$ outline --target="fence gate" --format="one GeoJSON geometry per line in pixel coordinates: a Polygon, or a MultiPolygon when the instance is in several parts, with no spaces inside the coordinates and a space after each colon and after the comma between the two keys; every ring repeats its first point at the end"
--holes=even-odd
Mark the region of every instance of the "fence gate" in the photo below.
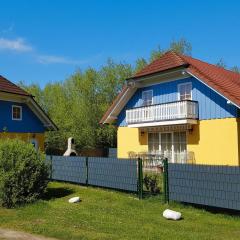
{"type": "Polygon", "coordinates": [[[142,188],[142,193],[140,192],[141,193],[140,198],[142,197],[146,197],[155,195],[159,195],[164,193],[163,176],[163,157],[159,155],[146,154],[138,156],[140,157],[138,161],[139,163],[139,175],[140,183],[142,182],[142,185],[140,184],[140,188],[142,188]]]}

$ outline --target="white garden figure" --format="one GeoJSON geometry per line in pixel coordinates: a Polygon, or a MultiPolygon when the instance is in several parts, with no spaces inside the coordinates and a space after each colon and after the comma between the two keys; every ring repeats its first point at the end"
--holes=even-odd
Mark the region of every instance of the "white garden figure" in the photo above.
{"type": "Polygon", "coordinates": [[[181,218],[181,214],[182,213],[178,212],[168,209],[166,209],[163,213],[163,217],[165,217],[167,219],[176,220],[180,220],[181,218]]]}
{"type": "Polygon", "coordinates": [[[71,203],[75,203],[80,202],[80,197],[72,197],[74,198],[70,198],[68,202],[71,203]]]}
{"type": "Polygon", "coordinates": [[[77,153],[75,149],[75,143],[74,138],[70,137],[69,139],[68,137],[68,146],[66,151],[63,156],[77,156],[77,153]]]}

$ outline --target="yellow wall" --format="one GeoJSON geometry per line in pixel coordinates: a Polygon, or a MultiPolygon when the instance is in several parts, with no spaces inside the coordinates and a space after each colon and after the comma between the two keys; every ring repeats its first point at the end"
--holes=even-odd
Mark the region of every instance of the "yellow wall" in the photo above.
{"type": "Polygon", "coordinates": [[[146,131],[141,137],[141,132],[136,128],[120,127],[118,128],[117,141],[117,147],[118,153],[117,151],[118,157],[119,158],[128,158],[129,154],[127,153],[132,152],[137,152],[135,153],[143,152],[148,150],[147,139],[147,135],[146,131]]]}
{"type": "MultiPolygon", "coordinates": [[[[187,133],[187,150],[193,153],[194,159],[194,163],[199,164],[222,165],[239,165],[240,157],[240,119],[232,118],[228,118],[226,119],[222,119],[202,120],[196,125],[194,125],[193,130],[187,133]]],[[[146,131],[141,137],[141,133],[138,128],[118,127],[118,158],[129,158],[129,152],[136,152],[136,153],[148,151],[148,141],[146,131]]]]}
{"type": "Polygon", "coordinates": [[[229,165],[239,165],[239,130],[239,121],[235,118],[226,118],[228,119],[223,119],[203,120],[199,121],[199,124],[194,126],[193,131],[188,133],[188,141],[187,150],[194,152],[194,155],[196,164],[229,165]]]}
{"type": "Polygon", "coordinates": [[[18,138],[24,141],[29,142],[30,142],[30,140],[35,138],[37,140],[39,148],[43,151],[44,151],[44,133],[13,133],[5,132],[7,133],[3,132],[5,133],[0,133],[0,139],[8,138],[12,139],[14,138],[18,138]]]}

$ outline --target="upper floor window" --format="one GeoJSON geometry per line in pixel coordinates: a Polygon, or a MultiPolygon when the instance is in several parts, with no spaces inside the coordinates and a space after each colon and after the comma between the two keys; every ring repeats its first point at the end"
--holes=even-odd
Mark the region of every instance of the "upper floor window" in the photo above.
{"type": "Polygon", "coordinates": [[[22,107],[21,106],[13,105],[12,108],[12,120],[22,120],[22,107]]]}
{"type": "Polygon", "coordinates": [[[188,82],[190,83],[187,83],[179,84],[178,87],[179,100],[192,100],[192,83],[188,82]]]}
{"type": "Polygon", "coordinates": [[[145,90],[147,91],[143,91],[142,94],[143,106],[148,106],[153,104],[153,90],[145,90]]]}

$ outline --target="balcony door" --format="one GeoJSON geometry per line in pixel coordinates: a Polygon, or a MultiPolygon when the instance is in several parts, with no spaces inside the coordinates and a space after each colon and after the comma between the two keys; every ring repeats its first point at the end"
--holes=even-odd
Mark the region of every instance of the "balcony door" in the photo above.
{"type": "Polygon", "coordinates": [[[161,154],[162,154],[169,159],[173,160],[173,139],[172,139],[173,137],[171,132],[166,132],[168,133],[159,133],[160,142],[159,149],[161,154]]]}
{"type": "Polygon", "coordinates": [[[162,154],[169,159],[170,162],[178,162],[178,163],[187,161],[186,160],[187,154],[186,132],[182,131],[183,132],[161,132],[149,133],[148,136],[148,148],[150,153],[157,153],[162,154]]]}

